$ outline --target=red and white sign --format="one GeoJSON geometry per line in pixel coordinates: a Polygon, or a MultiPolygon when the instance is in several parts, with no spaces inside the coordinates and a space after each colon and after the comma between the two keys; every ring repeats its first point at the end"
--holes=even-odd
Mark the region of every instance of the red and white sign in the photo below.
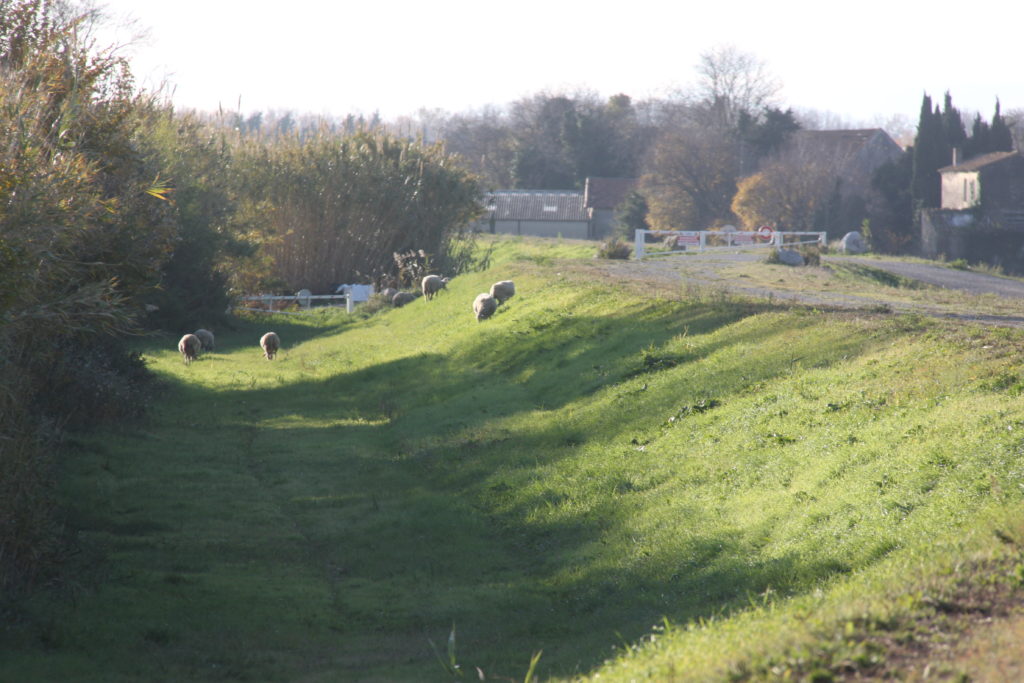
{"type": "Polygon", "coordinates": [[[757,232],[760,237],[766,240],[771,240],[774,234],[773,230],[769,225],[764,225],[758,228],[757,232]]]}

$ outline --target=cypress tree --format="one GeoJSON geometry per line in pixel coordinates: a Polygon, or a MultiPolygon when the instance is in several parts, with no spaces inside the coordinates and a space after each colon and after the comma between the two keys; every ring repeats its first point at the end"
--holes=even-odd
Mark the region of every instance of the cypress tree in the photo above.
{"type": "Polygon", "coordinates": [[[997,99],[995,107],[995,111],[989,131],[989,139],[990,151],[1012,151],[1014,147],[1012,134],[1008,125],[1001,114],[999,100],[997,99]]]}
{"type": "Polygon", "coordinates": [[[988,123],[981,118],[980,114],[977,114],[973,123],[971,136],[968,142],[968,158],[982,155],[992,151],[990,129],[988,123]]]}
{"type": "Polygon", "coordinates": [[[947,91],[945,95],[942,117],[943,130],[946,142],[951,149],[959,149],[963,150],[967,137],[966,131],[960,111],[953,106],[951,94],[947,91]]]}
{"type": "Polygon", "coordinates": [[[930,96],[925,94],[922,102],[917,135],[915,139],[913,151],[913,169],[911,191],[915,206],[924,208],[939,207],[941,198],[941,182],[937,169],[948,164],[950,159],[950,148],[947,142],[943,128],[942,114],[938,107],[933,110],[930,96]]]}

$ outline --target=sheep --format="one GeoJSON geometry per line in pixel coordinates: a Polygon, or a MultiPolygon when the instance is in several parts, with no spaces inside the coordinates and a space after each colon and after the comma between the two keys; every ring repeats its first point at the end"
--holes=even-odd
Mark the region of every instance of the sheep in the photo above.
{"type": "Polygon", "coordinates": [[[404,306],[405,304],[409,303],[417,298],[416,294],[409,292],[403,292],[399,291],[393,296],[392,301],[393,306],[398,307],[404,306]]]}
{"type": "Polygon", "coordinates": [[[421,286],[423,295],[430,301],[436,293],[445,288],[450,278],[442,278],[437,275],[428,275],[423,278],[421,286]]]}
{"type": "Polygon", "coordinates": [[[490,290],[490,295],[496,299],[497,304],[501,305],[515,294],[515,286],[513,281],[506,280],[494,283],[490,290]]]}
{"type": "Polygon", "coordinates": [[[195,360],[201,350],[202,344],[199,338],[193,334],[185,334],[180,340],[178,344],[178,350],[182,355],[183,361],[186,365],[190,365],[193,360],[195,360]]]}
{"type": "Polygon", "coordinates": [[[202,328],[197,330],[193,333],[201,342],[202,351],[213,351],[215,347],[215,339],[213,333],[210,331],[202,328]]]}
{"type": "Polygon", "coordinates": [[[392,302],[394,297],[398,292],[398,290],[392,287],[388,287],[381,290],[380,294],[388,304],[392,302]]]}
{"type": "Polygon", "coordinates": [[[273,332],[268,332],[260,338],[260,345],[264,352],[265,357],[269,360],[273,360],[280,347],[280,340],[277,334],[273,332]]]}
{"type": "Polygon", "coordinates": [[[488,293],[484,292],[478,295],[474,301],[473,306],[473,310],[476,316],[478,322],[490,317],[495,311],[497,307],[497,302],[495,298],[488,293]]]}

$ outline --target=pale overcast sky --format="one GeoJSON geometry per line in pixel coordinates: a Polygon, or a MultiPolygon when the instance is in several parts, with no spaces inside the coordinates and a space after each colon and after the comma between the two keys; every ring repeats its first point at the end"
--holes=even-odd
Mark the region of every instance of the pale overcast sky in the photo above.
{"type": "Polygon", "coordinates": [[[592,90],[605,97],[622,92],[638,100],[692,85],[700,53],[729,44],[762,60],[782,84],[781,106],[830,112],[854,123],[878,122],[900,114],[915,124],[925,91],[938,103],[948,89],[960,111],[979,112],[988,121],[998,96],[1004,111],[1024,108],[1024,71],[1020,35],[1024,27],[1024,2],[956,3],[944,0],[921,3],[876,0],[830,3],[800,0],[705,0],[700,2],[640,0],[613,3],[573,0],[517,0],[499,3],[486,0],[377,0],[328,2],[319,0],[95,0],[116,18],[131,15],[150,37],[127,51],[140,84],[150,89],[165,78],[173,87],[176,106],[206,110],[281,110],[337,116],[378,112],[387,120],[425,108],[457,112],[504,104],[543,91],[592,90]]]}

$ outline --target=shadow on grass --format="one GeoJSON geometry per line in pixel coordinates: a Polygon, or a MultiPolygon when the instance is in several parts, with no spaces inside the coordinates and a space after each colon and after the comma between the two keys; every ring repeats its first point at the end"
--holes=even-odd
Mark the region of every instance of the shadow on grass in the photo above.
{"type": "MultiPolygon", "coordinates": [[[[612,403],[657,415],[710,393],[724,401],[760,382],[787,375],[797,361],[814,366],[863,351],[858,342],[842,339],[826,349],[795,345],[770,360],[739,355],[716,368],[701,369],[700,363],[728,347],[769,346],[819,323],[815,316],[781,321],[775,326],[732,327],[762,309],[746,305],[680,306],[669,316],[642,305],[628,321],[565,314],[531,318],[503,328],[481,326],[474,342],[447,355],[426,353],[381,363],[355,372],[268,388],[213,390],[182,383],[173,388],[181,406],[168,406],[163,422],[195,439],[196,458],[239,463],[300,533],[311,558],[330,585],[330,628],[352,638],[352,647],[366,647],[358,634],[411,633],[411,657],[429,673],[436,665],[426,639],[442,642],[455,622],[466,661],[502,675],[521,673],[530,653],[543,648],[545,672],[561,675],[590,670],[609,655],[608,646],[619,637],[633,641],[663,617],[679,623],[746,606],[768,590],[795,591],[845,568],[794,556],[753,564],[743,533],[723,531],[712,523],[714,513],[692,505],[682,512],[692,536],[667,551],[643,551],[625,566],[600,554],[603,543],[625,534],[643,488],[614,472],[607,474],[605,502],[574,512],[572,492],[542,481],[548,468],[564,460],[581,460],[582,447],[621,441],[624,451],[634,451],[625,439],[636,427],[625,418],[578,406],[571,422],[555,414],[585,397],[613,395],[612,403]],[[690,369],[702,382],[647,390],[647,381],[676,368],[690,369]],[[678,343],[688,335],[711,335],[691,347],[678,343]]],[[[323,333],[305,325],[281,326],[275,331],[297,344],[323,333]]],[[[227,345],[257,337],[260,324],[246,322],[224,339],[227,345]]],[[[353,673],[353,677],[381,675],[368,670],[353,673]]]]}

